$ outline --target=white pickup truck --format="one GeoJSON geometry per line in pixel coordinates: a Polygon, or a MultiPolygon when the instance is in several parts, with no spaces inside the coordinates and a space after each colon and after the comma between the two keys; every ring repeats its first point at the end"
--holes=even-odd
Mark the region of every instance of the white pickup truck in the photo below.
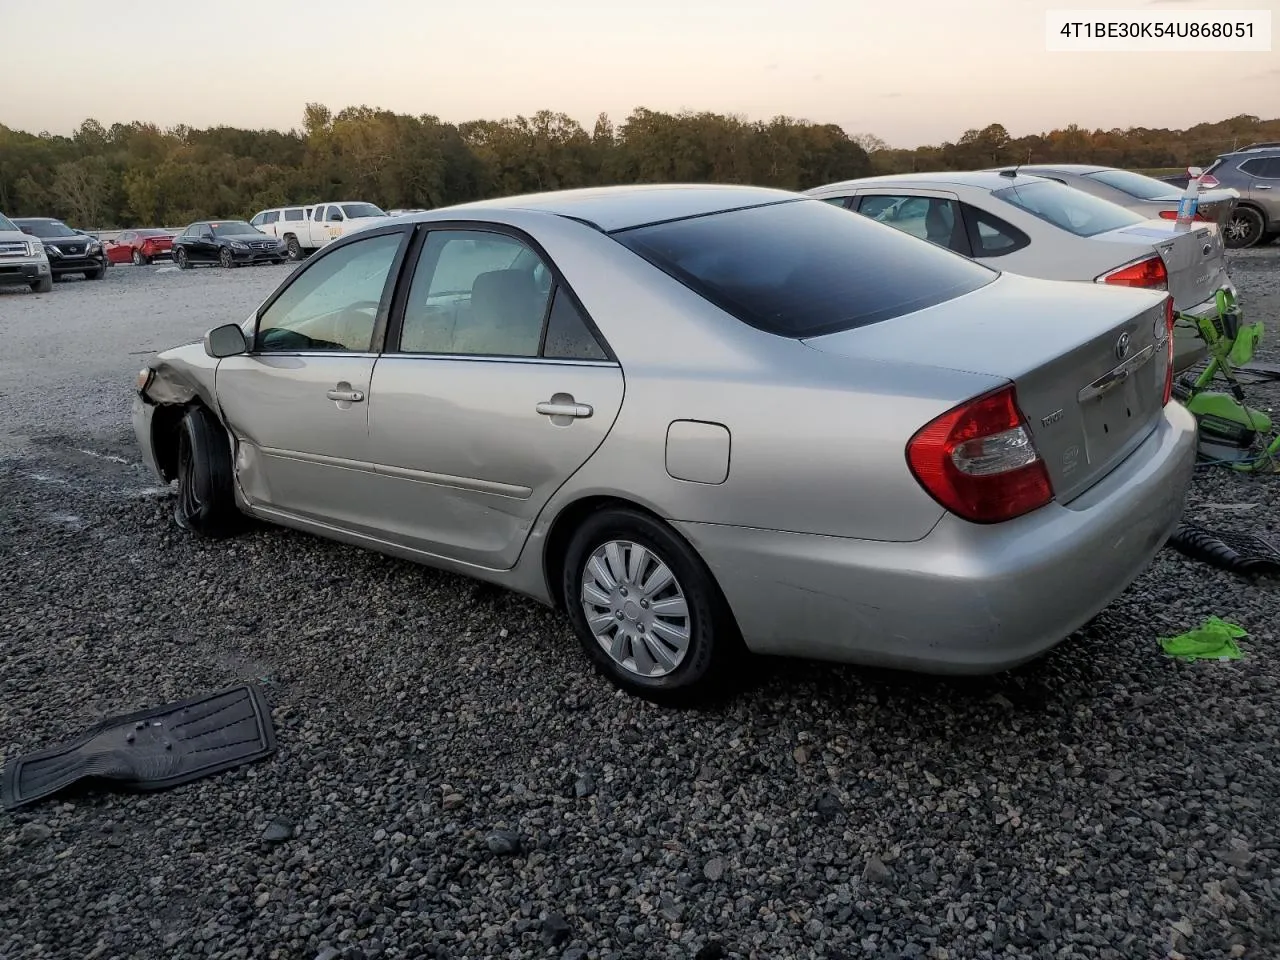
{"type": "Polygon", "coordinates": [[[290,259],[296,260],[338,238],[368,226],[387,215],[382,209],[370,203],[355,201],[341,201],[260,210],[249,222],[260,231],[285,241],[290,259]]]}

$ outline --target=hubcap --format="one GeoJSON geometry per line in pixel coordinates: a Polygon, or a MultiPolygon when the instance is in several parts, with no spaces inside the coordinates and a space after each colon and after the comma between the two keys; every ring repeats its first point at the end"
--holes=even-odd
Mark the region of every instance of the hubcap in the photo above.
{"type": "Polygon", "coordinates": [[[644,546],[628,541],[610,541],[598,547],[590,556],[582,575],[582,607],[595,639],[615,663],[631,673],[646,677],[662,677],[677,669],[687,653],[690,639],[691,621],[684,593],[672,570],[654,553],[644,546]]]}
{"type": "Polygon", "coordinates": [[[1228,224],[1225,232],[1230,239],[1237,240],[1248,238],[1252,231],[1252,222],[1244,218],[1233,218],[1228,224]]]}

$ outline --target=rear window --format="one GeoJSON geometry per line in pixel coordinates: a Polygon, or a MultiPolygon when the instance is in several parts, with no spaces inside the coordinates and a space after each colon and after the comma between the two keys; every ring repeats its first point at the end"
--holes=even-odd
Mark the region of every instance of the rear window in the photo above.
{"type": "Polygon", "coordinates": [[[1119,205],[1054,181],[1042,180],[1023,186],[1013,186],[994,191],[993,196],[1030,213],[1038,218],[1081,237],[1089,237],[1113,230],[1145,222],[1145,218],[1119,205]]]}
{"type": "Polygon", "coordinates": [[[994,280],[998,273],[950,251],[819,200],[797,200],[626,229],[612,234],[619,242],[738,319],[767,332],[795,338],[813,337],[885,321],[967,294],[994,280]]]}
{"type": "Polygon", "coordinates": [[[1177,199],[1181,192],[1170,183],[1129,171],[1115,169],[1084,174],[1085,178],[1093,180],[1112,187],[1137,199],[1150,200],[1177,199]]]}

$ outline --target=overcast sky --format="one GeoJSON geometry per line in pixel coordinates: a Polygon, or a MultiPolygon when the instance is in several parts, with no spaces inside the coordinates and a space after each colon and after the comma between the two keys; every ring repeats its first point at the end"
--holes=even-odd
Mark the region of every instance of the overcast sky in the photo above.
{"type": "MultiPolygon", "coordinates": [[[[1044,10],[1074,4],[1011,0],[469,0],[226,0],[217,3],[0,0],[4,94],[0,99],[0,123],[20,129],[69,133],[83,120],[287,128],[299,126],[305,101],[340,107],[365,104],[457,122],[553,109],[589,125],[601,110],[620,122],[632,108],[714,110],[763,119],[780,113],[877,135],[898,147],[956,138],[967,128],[1000,121],[1016,136],[1077,122],[1088,127],[1181,127],[1243,113],[1280,117],[1280,43],[1268,53],[1046,53],[1044,10]]],[[[1130,0],[1113,4],[1076,0],[1081,7],[1176,9],[1275,8],[1275,0],[1130,0]]]]}

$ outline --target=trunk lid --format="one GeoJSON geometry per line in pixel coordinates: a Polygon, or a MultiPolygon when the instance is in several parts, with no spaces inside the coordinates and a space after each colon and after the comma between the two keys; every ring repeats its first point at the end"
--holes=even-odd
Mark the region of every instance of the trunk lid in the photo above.
{"type": "Polygon", "coordinates": [[[1188,310],[1212,298],[1220,288],[1231,286],[1226,266],[1222,234],[1210,224],[1194,222],[1189,230],[1179,231],[1173,221],[1153,220],[1096,235],[1094,240],[1116,244],[1129,250],[1118,250],[1117,268],[1146,254],[1146,250],[1152,250],[1161,257],[1168,273],[1168,290],[1179,310],[1188,310]]]}
{"type": "Polygon", "coordinates": [[[1234,189],[1208,189],[1201,192],[1197,204],[1197,213],[1208,220],[1217,224],[1219,231],[1224,229],[1237,202],[1239,195],[1234,189]]]}
{"type": "Polygon", "coordinates": [[[825,352],[895,363],[910,363],[1002,377],[1014,383],[1021,408],[1050,477],[1056,500],[1066,503],[1104,477],[1149,435],[1161,418],[1167,351],[1164,341],[1164,293],[1126,288],[1109,288],[1066,281],[1046,281],[1005,274],[986,287],[952,301],[890,321],[804,341],[808,346],[825,352]]]}

